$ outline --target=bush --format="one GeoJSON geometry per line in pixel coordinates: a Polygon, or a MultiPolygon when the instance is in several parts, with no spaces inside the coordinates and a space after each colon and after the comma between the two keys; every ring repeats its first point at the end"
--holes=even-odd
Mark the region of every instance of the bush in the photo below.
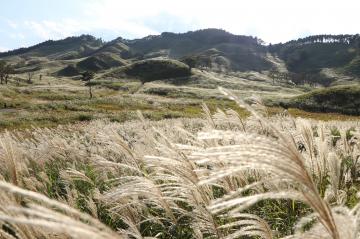
{"type": "Polygon", "coordinates": [[[77,117],[79,121],[89,121],[93,119],[93,116],[91,115],[85,114],[81,114],[77,117]]]}

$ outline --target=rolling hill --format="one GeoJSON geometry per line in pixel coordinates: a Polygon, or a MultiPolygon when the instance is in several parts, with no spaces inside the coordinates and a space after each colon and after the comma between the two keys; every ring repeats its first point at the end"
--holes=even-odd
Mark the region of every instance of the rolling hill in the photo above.
{"type": "Polygon", "coordinates": [[[63,40],[54,41],[50,40],[31,47],[18,49],[0,54],[0,58],[15,63],[17,68],[22,68],[26,67],[25,72],[30,66],[35,70],[46,68],[50,61],[57,66],[52,73],[65,69],[69,67],[75,67],[78,72],[88,70],[97,72],[134,63],[140,60],[158,58],[168,58],[182,61],[189,58],[193,58],[195,67],[209,68],[213,70],[226,72],[231,71],[262,71],[277,70],[277,62],[273,62],[276,57],[285,67],[285,71],[295,75],[291,78],[307,78],[307,81],[330,85],[337,82],[343,75],[355,78],[360,76],[359,67],[359,53],[360,39],[359,35],[318,35],[273,45],[267,46],[257,37],[235,35],[220,29],[206,29],[184,33],[175,33],[165,32],[160,35],[155,35],[133,40],[127,40],[120,37],[109,42],[105,42],[90,35],[82,35],[78,37],[70,37],[63,40]],[[328,73],[331,68],[332,76],[323,73],[324,69],[328,73]]]}
{"type": "Polygon", "coordinates": [[[360,85],[348,85],[346,86],[338,86],[321,89],[314,90],[310,92],[294,97],[288,100],[282,101],[281,100],[280,105],[284,107],[299,108],[304,110],[317,112],[328,113],[340,113],[354,115],[360,115],[360,85]]]}
{"type": "Polygon", "coordinates": [[[157,36],[149,36],[141,39],[127,40],[120,37],[112,41],[105,43],[100,40],[88,35],[84,35],[77,37],[70,37],[63,40],[53,41],[47,41],[31,47],[11,51],[0,54],[0,58],[8,60],[17,64],[16,68],[20,68],[31,65],[38,68],[42,68],[42,64],[49,61],[55,61],[63,66],[56,69],[58,71],[73,65],[79,72],[86,70],[99,71],[108,69],[114,67],[122,66],[135,61],[160,57],[170,58],[180,60],[187,57],[196,57],[198,66],[212,68],[217,70],[230,71],[259,71],[271,69],[272,63],[266,59],[267,47],[261,44],[261,40],[255,37],[234,35],[223,30],[215,29],[207,29],[197,31],[179,34],[171,33],[163,33],[157,36]]]}
{"type": "Polygon", "coordinates": [[[203,100],[212,105],[223,104],[224,97],[216,90],[219,86],[230,89],[239,97],[248,98],[255,94],[260,96],[267,102],[283,102],[282,106],[299,108],[307,111],[328,112],[340,112],[346,114],[359,114],[352,102],[356,102],[357,93],[342,87],[359,85],[359,35],[320,35],[268,46],[256,37],[235,35],[220,29],[206,29],[184,33],[164,33],[139,39],[129,40],[120,37],[108,42],[86,35],[54,41],[47,41],[31,47],[0,53],[0,59],[14,66],[15,70],[8,85],[0,85],[0,112],[4,112],[3,127],[24,125],[28,122],[53,125],[62,122],[73,122],[80,119],[97,118],[110,118],[122,121],[133,117],[135,110],[143,110],[154,119],[187,116],[198,116],[200,111],[199,106],[203,100]],[[84,71],[91,71],[96,73],[90,85],[78,80],[84,71]],[[88,100],[88,86],[91,86],[96,100],[88,100]],[[321,93],[322,89],[326,94],[321,93]]]}
{"type": "Polygon", "coordinates": [[[293,73],[302,75],[306,74],[313,82],[320,78],[328,78],[329,84],[337,84],[337,81],[343,74],[355,78],[360,78],[360,71],[358,70],[360,49],[360,36],[358,35],[317,35],[274,45],[270,45],[268,49],[270,53],[278,55],[285,63],[288,70],[293,73]],[[331,69],[333,77],[323,73],[323,70],[331,69]]]}
{"type": "Polygon", "coordinates": [[[197,56],[202,60],[201,64],[208,67],[223,68],[227,70],[240,70],[244,71],[249,70],[265,70],[271,68],[271,63],[265,59],[266,47],[262,45],[260,39],[248,36],[242,36],[234,35],[223,30],[215,29],[207,29],[179,34],[165,32],[157,36],[151,36],[141,39],[126,41],[126,43],[135,53],[140,54],[146,57],[160,56],[178,59],[189,56],[197,56]]]}
{"type": "Polygon", "coordinates": [[[78,37],[69,37],[65,39],[56,41],[50,40],[44,42],[30,47],[18,49],[2,53],[0,53],[0,58],[10,58],[16,56],[26,59],[28,57],[45,57],[49,59],[60,60],[67,60],[79,58],[84,57],[88,55],[103,46],[104,44],[101,39],[98,39],[90,35],[82,35],[78,37]]]}
{"type": "Polygon", "coordinates": [[[117,69],[107,74],[109,76],[116,78],[135,78],[139,79],[143,83],[150,81],[169,79],[172,78],[187,77],[191,75],[191,71],[188,65],[185,64],[176,60],[164,59],[150,59],[146,60],[138,61],[132,64],[117,69]]]}

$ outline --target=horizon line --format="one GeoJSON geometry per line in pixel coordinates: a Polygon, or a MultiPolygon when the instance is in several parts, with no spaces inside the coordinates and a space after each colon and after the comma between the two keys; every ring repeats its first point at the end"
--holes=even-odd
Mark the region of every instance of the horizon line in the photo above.
{"type": "Polygon", "coordinates": [[[266,42],[262,40],[262,38],[255,35],[235,34],[225,29],[219,28],[203,28],[201,29],[184,31],[182,32],[176,32],[164,31],[158,34],[153,34],[145,35],[142,37],[128,38],[124,38],[120,36],[113,38],[112,40],[106,41],[101,37],[99,37],[89,33],[83,33],[76,35],[76,34],[62,38],[57,38],[49,39],[39,42],[38,43],[26,46],[22,46],[15,48],[3,50],[0,49],[0,54],[4,53],[8,53],[19,49],[24,49],[33,47],[49,41],[59,41],[64,40],[70,38],[75,38],[83,36],[90,36],[103,41],[104,44],[109,43],[120,38],[126,41],[132,41],[144,39],[150,37],[160,36],[165,33],[179,34],[179,35],[188,33],[201,31],[206,30],[219,30],[224,31],[232,35],[237,36],[252,37],[258,39],[263,42],[265,46],[281,44],[287,43],[296,40],[302,39],[313,36],[317,36],[326,35],[331,36],[350,35],[355,36],[360,34],[360,33],[350,34],[347,33],[343,34],[330,34],[326,33],[316,34],[312,34],[303,36],[296,39],[291,39],[284,42],[279,42],[275,43],[271,42],[266,42]]]}

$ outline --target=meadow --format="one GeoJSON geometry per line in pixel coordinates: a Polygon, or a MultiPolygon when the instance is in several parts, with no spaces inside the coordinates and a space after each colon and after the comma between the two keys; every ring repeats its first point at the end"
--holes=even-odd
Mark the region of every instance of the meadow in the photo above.
{"type": "Polygon", "coordinates": [[[295,118],[286,112],[277,113],[266,107],[259,98],[252,98],[250,105],[226,90],[221,90],[227,99],[241,109],[246,110],[248,117],[242,117],[238,110],[209,108],[206,104],[202,104],[200,118],[183,118],[152,121],[139,111],[135,112],[138,119],[122,123],[100,119],[49,128],[34,128],[1,133],[0,138],[0,202],[1,238],[8,238],[222,238],[318,238],[345,239],[359,237],[359,191],[360,125],[357,119],[345,121],[320,121],[312,119],[295,118]]]}
{"type": "Polygon", "coordinates": [[[109,42],[87,35],[55,41],[51,40],[29,47],[0,54],[3,67],[0,88],[0,238],[11,239],[125,238],[132,239],[226,239],[245,238],[286,239],[293,238],[340,239],[359,238],[359,200],[360,118],[358,110],[360,90],[358,86],[356,44],[323,42],[320,48],[313,47],[326,37],[332,40],[357,40],[357,36],[321,36],[270,46],[263,45],[258,38],[234,35],[218,29],[207,29],[181,34],[167,33],[135,40],[115,39],[109,42]]]}
{"type": "MultiPolygon", "coordinates": [[[[52,76],[41,71],[33,76],[31,83],[27,83],[26,74],[18,74],[11,77],[8,84],[0,85],[0,131],[18,129],[27,129],[33,127],[54,127],[62,125],[99,119],[109,119],[113,122],[123,122],[137,118],[137,110],[141,111],[146,119],[157,120],[173,118],[199,118],[202,112],[201,105],[205,102],[211,110],[232,108],[244,118],[250,114],[219,93],[217,86],[232,89],[235,94],[242,98],[248,98],[254,95],[260,95],[272,105],[269,109],[270,114],[281,113],[284,109],[279,106],[278,99],[287,99],[301,94],[308,91],[310,87],[302,86],[293,86],[286,84],[272,84],[272,80],[266,75],[257,72],[233,73],[222,73],[192,69],[192,76],[185,78],[173,78],[142,83],[141,81],[135,78],[114,78],[110,76],[116,73],[107,72],[97,75],[91,82],[94,97],[89,100],[89,88],[86,82],[76,78],[52,76]]],[[[325,120],[338,120],[359,119],[359,117],[346,115],[338,113],[317,113],[305,111],[294,107],[300,105],[290,102],[288,112],[295,117],[301,117],[325,120]]]]}

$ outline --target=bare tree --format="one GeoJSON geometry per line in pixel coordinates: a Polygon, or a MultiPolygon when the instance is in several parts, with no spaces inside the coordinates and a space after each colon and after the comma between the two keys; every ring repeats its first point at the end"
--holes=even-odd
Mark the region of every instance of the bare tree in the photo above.
{"type": "Polygon", "coordinates": [[[6,62],[4,61],[0,61],[0,83],[3,84],[4,80],[4,71],[6,64],[6,62]]]}
{"type": "Polygon", "coordinates": [[[10,74],[12,74],[14,73],[14,69],[12,65],[8,64],[4,61],[0,61],[0,83],[3,84],[3,83],[7,84],[10,76],[10,74]]]}
{"type": "Polygon", "coordinates": [[[86,84],[89,88],[89,97],[91,100],[93,96],[92,91],[92,86],[91,79],[93,79],[95,75],[95,73],[90,71],[86,71],[82,73],[82,80],[87,82],[86,83],[86,84]]]}
{"type": "Polygon", "coordinates": [[[31,84],[32,83],[32,79],[35,73],[33,72],[28,72],[27,75],[27,83],[31,84]]]}

